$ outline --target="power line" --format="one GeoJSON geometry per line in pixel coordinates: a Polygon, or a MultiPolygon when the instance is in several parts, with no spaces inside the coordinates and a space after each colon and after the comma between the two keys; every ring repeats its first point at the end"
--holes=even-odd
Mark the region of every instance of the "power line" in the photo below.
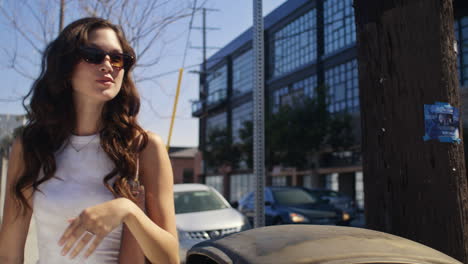
{"type": "Polygon", "coordinates": [[[186,57],[190,42],[190,38],[192,27],[194,15],[196,11],[197,4],[197,0],[195,0],[194,3],[194,8],[192,9],[191,18],[189,24],[189,29],[186,44],[183,57],[182,68],[184,68],[185,64],[186,57]]]}
{"type": "MultiPolygon", "coordinates": [[[[173,70],[159,74],[152,76],[148,78],[145,78],[145,80],[150,79],[161,77],[172,74],[177,73],[179,72],[178,68],[177,70],[173,70]]],[[[191,65],[184,68],[187,69],[196,67],[198,67],[201,65],[199,64],[193,64],[195,65],[191,65]]]]}

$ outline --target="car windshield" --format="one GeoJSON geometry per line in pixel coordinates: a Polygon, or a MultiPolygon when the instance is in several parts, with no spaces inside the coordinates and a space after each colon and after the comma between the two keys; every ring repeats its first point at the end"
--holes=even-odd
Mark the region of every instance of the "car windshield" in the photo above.
{"type": "Polygon", "coordinates": [[[275,200],[278,204],[285,205],[296,205],[310,203],[316,203],[317,201],[313,196],[309,195],[306,191],[299,189],[280,189],[276,190],[272,190],[273,195],[275,200]]]}
{"type": "Polygon", "coordinates": [[[228,207],[215,192],[211,191],[188,191],[186,192],[178,192],[174,193],[175,207],[176,214],[180,214],[196,212],[223,209],[228,207]]]}

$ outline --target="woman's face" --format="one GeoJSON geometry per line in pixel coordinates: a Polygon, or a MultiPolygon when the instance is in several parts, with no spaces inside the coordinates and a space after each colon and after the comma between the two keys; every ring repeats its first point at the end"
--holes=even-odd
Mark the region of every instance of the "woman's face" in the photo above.
{"type": "MultiPolygon", "coordinates": [[[[107,54],[105,58],[100,64],[89,63],[81,59],[80,61],[75,67],[72,77],[72,86],[74,93],[74,99],[79,102],[84,101],[98,103],[104,103],[114,98],[120,92],[124,74],[124,69],[111,66],[110,62],[110,58],[107,54]]],[[[105,52],[122,53],[122,48],[115,32],[109,28],[102,28],[91,31],[88,37],[88,46],[100,49],[105,52]]]]}

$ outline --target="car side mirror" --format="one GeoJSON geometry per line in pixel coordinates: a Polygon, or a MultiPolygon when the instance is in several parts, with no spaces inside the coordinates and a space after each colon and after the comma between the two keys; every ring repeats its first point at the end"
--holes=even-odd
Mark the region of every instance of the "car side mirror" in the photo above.
{"type": "Polygon", "coordinates": [[[236,209],[238,208],[239,204],[239,202],[238,201],[234,201],[230,203],[232,205],[230,206],[236,209]]]}

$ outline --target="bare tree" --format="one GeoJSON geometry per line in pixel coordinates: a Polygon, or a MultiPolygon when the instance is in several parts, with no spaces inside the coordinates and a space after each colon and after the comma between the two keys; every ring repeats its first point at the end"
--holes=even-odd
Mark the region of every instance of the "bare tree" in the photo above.
{"type": "MultiPolygon", "coordinates": [[[[192,14],[192,8],[199,9],[204,5],[204,2],[194,8],[192,1],[179,0],[176,6],[170,5],[175,1],[163,0],[155,0],[151,1],[143,0],[79,0],[80,7],[84,12],[86,16],[100,16],[116,23],[122,26],[132,46],[135,50],[139,59],[137,67],[144,68],[148,68],[158,64],[164,51],[165,46],[168,43],[162,37],[165,31],[169,25],[192,14]],[[158,54],[155,56],[147,56],[155,46],[157,46],[158,54]]],[[[153,80],[160,74],[146,74],[146,71],[141,71],[134,79],[138,82],[153,80]]]]}
{"type": "Polygon", "coordinates": [[[15,44],[7,46],[2,46],[2,62],[4,67],[12,69],[22,76],[28,79],[34,79],[35,77],[31,70],[33,68],[39,69],[40,55],[45,47],[57,34],[56,20],[53,15],[58,8],[54,2],[42,0],[33,5],[28,1],[19,0],[21,1],[5,1],[0,4],[0,23],[11,30],[7,40],[12,40],[15,44]],[[24,43],[25,45],[21,46],[21,51],[19,43],[24,43]]]}
{"type": "MultiPolygon", "coordinates": [[[[194,7],[192,0],[181,0],[175,1],[161,0],[87,0],[71,1],[64,1],[64,15],[69,22],[80,17],[93,16],[102,17],[122,26],[127,38],[136,52],[138,59],[135,74],[136,83],[157,79],[158,75],[153,73],[148,69],[160,62],[165,46],[170,42],[164,38],[164,34],[169,25],[192,15],[193,9],[200,10],[204,5],[206,1],[202,1],[194,7]]],[[[57,36],[61,14],[60,9],[63,0],[56,0],[52,1],[42,0],[33,3],[26,0],[6,0],[0,4],[0,23],[10,29],[14,40],[15,44],[8,47],[1,47],[4,57],[2,66],[12,69],[24,77],[31,80],[36,77],[33,71],[37,71],[39,67],[40,57],[47,44],[57,36]],[[28,48],[19,48],[18,41],[25,42],[28,48]]]]}

